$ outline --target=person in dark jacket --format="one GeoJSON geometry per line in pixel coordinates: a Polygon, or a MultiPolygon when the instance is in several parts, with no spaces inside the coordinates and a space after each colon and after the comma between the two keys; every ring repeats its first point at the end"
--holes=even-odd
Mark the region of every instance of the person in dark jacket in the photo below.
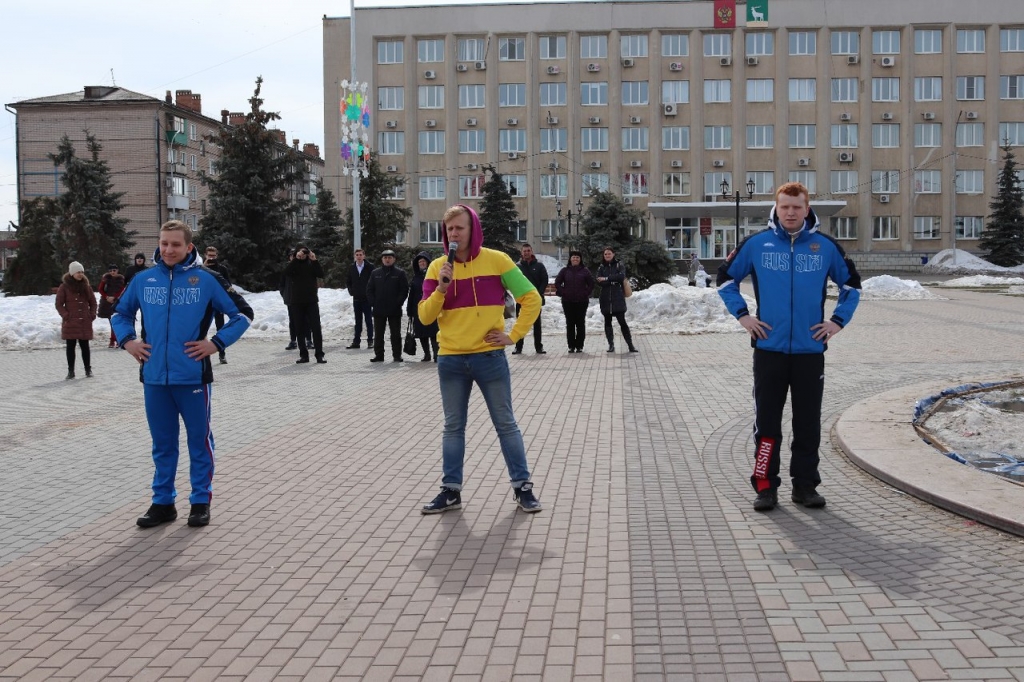
{"type": "Polygon", "coordinates": [[[583,353],[585,338],[585,322],[590,299],[595,286],[595,280],[591,272],[583,265],[581,252],[573,250],[569,254],[569,264],[560,270],[555,279],[555,292],[561,299],[566,321],[566,334],[569,353],[583,353]]]}
{"type": "MultiPolygon", "coordinates": [[[[223,263],[219,259],[219,253],[216,247],[212,246],[208,246],[205,251],[205,257],[204,266],[222,276],[229,286],[231,285],[231,276],[230,269],[223,263]]],[[[224,315],[218,312],[214,312],[214,322],[215,326],[218,331],[223,327],[225,320],[224,315]]],[[[220,364],[227,364],[225,350],[219,350],[219,360],[220,364]]]]}
{"type": "Polygon", "coordinates": [[[213,371],[209,357],[240,338],[254,318],[251,306],[216,273],[200,266],[188,224],[175,220],[162,224],[154,268],[144,277],[136,277],[118,300],[112,322],[121,347],[139,363],[144,392],[145,410],[151,436],[154,467],[152,505],[135,523],[142,528],[151,528],[177,519],[175,480],[179,455],[179,424],[184,421],[189,454],[191,487],[188,526],[199,527],[209,525],[215,457],[215,445],[211,427],[211,410],[213,371]],[[144,310],[148,320],[147,337],[143,340],[136,338],[134,321],[137,311],[144,310]],[[207,338],[214,310],[224,313],[229,321],[211,338],[207,338]]]}
{"type": "Polygon", "coordinates": [[[437,355],[439,347],[437,338],[438,330],[438,325],[436,321],[428,325],[421,324],[418,314],[418,304],[422,300],[423,286],[426,272],[431,260],[430,255],[424,251],[416,255],[412,264],[412,270],[413,276],[409,286],[409,295],[406,306],[406,313],[412,319],[414,336],[419,339],[425,355],[420,361],[427,362],[431,361],[431,351],[433,351],[433,361],[437,363],[437,355]]]}
{"type": "Polygon", "coordinates": [[[409,293],[409,285],[405,271],[395,266],[395,251],[386,248],[381,255],[382,265],[372,271],[370,281],[367,286],[367,299],[373,311],[374,325],[376,332],[372,362],[383,362],[385,350],[384,338],[385,324],[390,325],[391,346],[394,362],[402,362],[402,336],[401,321],[404,303],[409,293]]]}
{"type": "MultiPolygon", "coordinates": [[[[548,273],[544,265],[536,259],[531,245],[525,243],[521,248],[521,258],[517,265],[530,282],[534,285],[540,295],[543,307],[545,300],[544,294],[548,283],[548,273]]],[[[542,341],[542,315],[538,315],[533,326],[534,346],[537,354],[545,354],[542,341]]],[[[524,346],[524,339],[520,339],[516,344],[512,354],[521,354],[524,346]]],[[[522,308],[517,303],[516,310],[517,318],[522,308]]]]}
{"type": "Polygon", "coordinates": [[[299,245],[296,249],[296,257],[285,267],[285,274],[290,280],[290,288],[291,310],[295,317],[297,326],[296,330],[300,356],[296,364],[309,363],[309,355],[307,336],[312,335],[315,359],[318,364],[326,363],[323,348],[322,333],[318,302],[318,279],[324,276],[323,269],[315,254],[307,246],[299,245]]]}
{"type": "Polygon", "coordinates": [[[352,349],[360,348],[361,338],[364,321],[366,326],[368,349],[374,346],[374,327],[372,309],[367,299],[366,291],[373,269],[372,263],[365,261],[365,253],[362,248],[354,251],[354,263],[350,266],[347,281],[347,290],[352,298],[355,321],[355,327],[353,341],[347,348],[352,349]]]}
{"type": "Polygon", "coordinates": [[[755,413],[754,426],[755,465],[750,481],[757,494],[753,507],[755,511],[770,512],[777,504],[777,491],[782,481],[779,475],[783,412],[788,392],[792,410],[792,429],[790,471],[793,502],[812,509],[826,506],[826,499],[815,490],[821,481],[818,469],[824,375],[824,354],[833,338],[849,324],[860,300],[861,276],[838,242],[820,232],[817,218],[810,206],[808,188],[794,181],[779,186],[767,229],[745,238],[718,269],[718,292],[729,311],[748,332],[754,352],[753,359],[755,413]],[[756,317],[751,315],[738,284],[751,275],[758,307],[756,317]],[[828,278],[838,285],[838,303],[829,319],[824,318],[828,278]]]}
{"type": "MultiPolygon", "coordinates": [[[[100,300],[97,316],[109,320],[112,316],[114,305],[117,299],[126,287],[125,277],[119,273],[119,267],[115,264],[109,264],[107,272],[101,278],[98,288],[100,300]]],[[[108,348],[116,348],[116,338],[111,325],[108,348]]]]}
{"type": "Polygon", "coordinates": [[[135,254],[133,264],[126,269],[125,274],[126,285],[131,282],[132,278],[141,272],[147,269],[146,261],[146,257],[144,253],[140,252],[135,254]]]}
{"type": "Polygon", "coordinates": [[[625,313],[627,308],[622,284],[626,277],[625,266],[616,259],[614,250],[610,247],[606,247],[603,252],[603,260],[596,273],[596,281],[601,286],[600,299],[600,307],[604,320],[605,333],[608,343],[608,353],[615,352],[612,317],[617,320],[623,337],[627,344],[629,352],[634,353],[638,352],[632,342],[631,332],[625,320],[625,313]]]}
{"type": "Polygon", "coordinates": [[[97,315],[97,304],[95,295],[80,263],[75,261],[69,264],[69,271],[65,275],[56,295],[55,306],[62,319],[61,330],[61,338],[66,341],[66,350],[68,370],[66,381],[75,378],[75,346],[77,342],[81,352],[86,377],[92,377],[89,341],[93,338],[93,322],[97,315]]]}

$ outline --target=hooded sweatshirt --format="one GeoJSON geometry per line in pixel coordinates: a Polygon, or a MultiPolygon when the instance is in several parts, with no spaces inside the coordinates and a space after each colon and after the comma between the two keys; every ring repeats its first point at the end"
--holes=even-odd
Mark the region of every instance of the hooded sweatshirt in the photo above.
{"type": "Polygon", "coordinates": [[[839,287],[838,303],[829,319],[844,328],[851,320],[859,302],[861,281],[854,264],[835,240],[819,232],[818,219],[811,209],[802,228],[792,235],[780,224],[773,207],[769,220],[769,229],[756,233],[745,239],[719,268],[717,281],[720,295],[728,309],[738,319],[750,313],[739,289],[739,283],[745,276],[751,275],[757,306],[757,317],[771,326],[767,339],[752,339],[752,346],[757,349],[792,354],[821,353],[828,348],[824,341],[814,339],[811,327],[824,321],[827,280],[832,279],[839,287]]]}
{"type": "MultiPolygon", "coordinates": [[[[507,289],[521,306],[520,315],[508,335],[514,342],[521,340],[532,327],[541,310],[542,302],[536,288],[508,256],[501,252],[483,247],[483,233],[478,215],[471,207],[464,206],[470,217],[469,259],[465,261],[455,260],[453,279],[444,295],[437,291],[439,271],[448,258],[444,255],[430,263],[423,285],[423,297],[418,306],[419,318],[424,325],[438,321],[440,331],[438,337],[441,355],[468,354],[492,351],[498,348],[483,339],[490,330],[504,331],[504,293],[507,289]]],[[[448,246],[447,230],[442,226],[443,244],[447,252],[448,246]]]]}

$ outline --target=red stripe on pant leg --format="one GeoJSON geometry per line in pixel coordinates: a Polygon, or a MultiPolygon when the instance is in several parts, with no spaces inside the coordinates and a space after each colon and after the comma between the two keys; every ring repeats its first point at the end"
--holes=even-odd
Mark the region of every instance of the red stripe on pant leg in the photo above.
{"type": "Polygon", "coordinates": [[[771,488],[771,483],[768,479],[769,466],[772,454],[775,444],[775,439],[769,438],[758,438],[754,470],[755,487],[758,492],[771,488]]]}

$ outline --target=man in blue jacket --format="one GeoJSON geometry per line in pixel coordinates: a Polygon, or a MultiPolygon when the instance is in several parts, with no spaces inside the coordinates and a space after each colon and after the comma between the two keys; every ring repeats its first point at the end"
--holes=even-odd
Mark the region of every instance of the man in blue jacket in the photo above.
{"type": "Polygon", "coordinates": [[[810,207],[808,190],[800,183],[790,182],[779,187],[767,230],[754,234],[744,240],[719,268],[717,281],[720,295],[729,310],[749,333],[754,350],[755,466],[750,480],[757,494],[753,509],[763,512],[776,508],[782,434],[782,415],[788,391],[791,397],[793,430],[790,469],[793,502],[811,508],[825,507],[826,499],[815,490],[821,481],[818,471],[824,372],[824,355],[828,342],[850,322],[860,299],[860,275],[837,241],[819,231],[818,219],[810,207]],[[750,314],[738,284],[750,274],[757,304],[757,317],[750,314]],[[828,278],[839,286],[838,303],[829,319],[823,319],[828,278]]]}
{"type": "Polygon", "coordinates": [[[155,466],[152,505],[136,524],[146,529],[177,519],[174,484],[179,454],[179,416],[186,426],[191,484],[189,526],[198,527],[209,524],[214,468],[214,439],[210,428],[212,367],[209,358],[237,340],[248,328],[254,315],[251,308],[220,275],[199,265],[190,227],[174,219],[161,227],[155,265],[135,277],[121,296],[111,321],[120,346],[137,360],[144,389],[145,408],[153,442],[152,451],[155,466]],[[229,319],[211,339],[206,338],[214,311],[223,314],[229,319]],[[141,309],[147,323],[142,340],[135,337],[135,316],[141,309]]]}

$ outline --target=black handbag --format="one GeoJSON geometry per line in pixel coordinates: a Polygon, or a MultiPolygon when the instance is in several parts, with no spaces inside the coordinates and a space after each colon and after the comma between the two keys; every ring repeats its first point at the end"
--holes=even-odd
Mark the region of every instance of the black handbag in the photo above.
{"type": "Polygon", "coordinates": [[[413,320],[409,316],[406,331],[403,350],[405,354],[413,356],[417,354],[417,344],[416,339],[413,333],[413,320]]]}

